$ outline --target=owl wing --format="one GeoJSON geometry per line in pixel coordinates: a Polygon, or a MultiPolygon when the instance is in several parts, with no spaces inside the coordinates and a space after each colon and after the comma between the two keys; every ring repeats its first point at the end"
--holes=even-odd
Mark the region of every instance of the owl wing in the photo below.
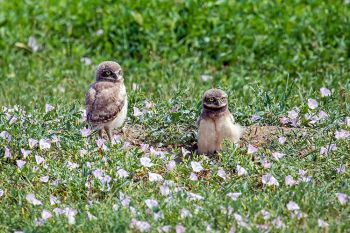
{"type": "Polygon", "coordinates": [[[233,124],[235,123],[235,121],[233,116],[230,112],[230,119],[233,124]]]}
{"type": "Polygon", "coordinates": [[[86,113],[88,117],[91,113],[93,104],[94,104],[96,96],[96,90],[92,87],[90,87],[86,94],[85,98],[86,112],[86,113]]]}
{"type": "Polygon", "coordinates": [[[114,88],[109,88],[97,91],[92,87],[91,87],[87,93],[86,97],[87,119],[90,123],[95,124],[107,123],[115,118],[122,109],[125,103],[125,96],[120,96],[114,88]]]}

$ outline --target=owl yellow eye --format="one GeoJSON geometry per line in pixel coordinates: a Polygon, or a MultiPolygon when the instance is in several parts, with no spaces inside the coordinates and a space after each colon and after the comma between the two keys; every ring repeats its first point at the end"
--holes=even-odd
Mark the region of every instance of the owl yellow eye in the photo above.
{"type": "Polygon", "coordinates": [[[213,98],[209,98],[209,102],[213,102],[215,100],[213,98]]]}
{"type": "Polygon", "coordinates": [[[111,71],[107,70],[108,71],[104,71],[102,74],[102,76],[107,77],[109,77],[111,75],[111,71]]]}

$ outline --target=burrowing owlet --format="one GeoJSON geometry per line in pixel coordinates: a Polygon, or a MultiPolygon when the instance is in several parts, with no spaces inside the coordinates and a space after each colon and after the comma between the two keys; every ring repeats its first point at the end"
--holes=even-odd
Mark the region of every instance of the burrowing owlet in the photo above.
{"type": "Polygon", "coordinates": [[[221,144],[225,138],[233,143],[238,143],[244,129],[239,125],[234,123],[234,119],[228,108],[228,101],[227,94],[223,91],[219,89],[210,89],[204,93],[202,100],[202,112],[198,119],[197,123],[198,129],[198,152],[201,154],[211,154],[216,152],[221,149],[221,144]]]}
{"type": "Polygon", "coordinates": [[[112,138],[112,130],[122,126],[127,116],[127,96],[122,69],[118,63],[111,61],[106,61],[99,64],[96,70],[96,81],[89,88],[86,94],[86,106],[87,120],[90,125],[99,130],[100,137],[102,137],[102,130],[105,130],[110,141],[112,138]]]}

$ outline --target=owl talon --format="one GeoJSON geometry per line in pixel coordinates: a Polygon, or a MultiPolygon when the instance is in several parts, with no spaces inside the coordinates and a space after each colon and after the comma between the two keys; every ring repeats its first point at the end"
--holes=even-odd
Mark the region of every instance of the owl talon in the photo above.
{"type": "Polygon", "coordinates": [[[105,128],[105,130],[107,134],[109,141],[112,141],[112,130],[108,128],[105,128]]]}

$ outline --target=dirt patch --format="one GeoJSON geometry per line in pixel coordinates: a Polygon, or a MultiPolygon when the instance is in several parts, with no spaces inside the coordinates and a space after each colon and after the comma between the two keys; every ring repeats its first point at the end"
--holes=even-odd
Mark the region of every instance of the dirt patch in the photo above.
{"type": "MultiPolygon", "coordinates": [[[[274,126],[266,126],[252,125],[246,127],[241,139],[240,146],[245,148],[249,143],[257,147],[263,147],[278,139],[278,137],[282,135],[286,137],[291,136],[294,138],[301,138],[305,137],[313,132],[314,130],[306,128],[293,128],[274,126]]],[[[170,145],[159,148],[157,145],[153,145],[147,140],[147,136],[146,131],[142,125],[132,125],[128,124],[124,126],[123,132],[124,136],[132,145],[139,146],[143,143],[147,143],[150,144],[158,150],[169,152],[176,148],[180,148],[182,147],[191,152],[198,150],[195,138],[191,143],[182,145],[170,145]]],[[[300,156],[304,156],[315,148],[304,148],[300,156]]]]}
{"type": "Polygon", "coordinates": [[[274,126],[263,126],[253,125],[245,128],[245,130],[241,139],[241,146],[246,146],[249,144],[251,144],[257,147],[261,147],[272,142],[272,141],[277,140],[279,136],[283,135],[285,136],[292,135],[295,137],[304,137],[309,133],[310,129],[302,128],[293,128],[274,126]]]}

